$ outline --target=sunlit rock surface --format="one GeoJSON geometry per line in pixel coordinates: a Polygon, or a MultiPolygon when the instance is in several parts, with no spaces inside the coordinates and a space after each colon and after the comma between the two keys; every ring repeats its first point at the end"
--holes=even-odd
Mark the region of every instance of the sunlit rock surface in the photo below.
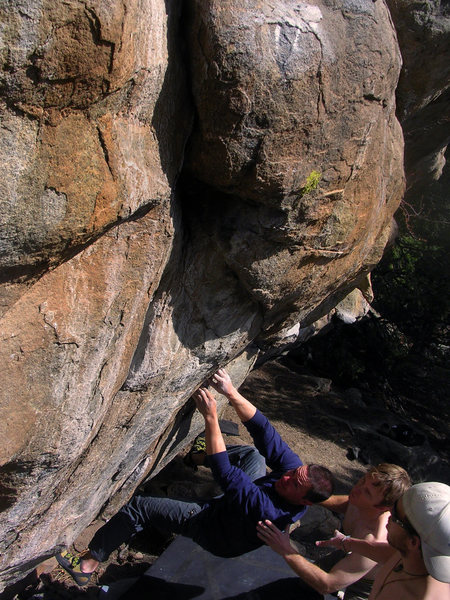
{"type": "Polygon", "coordinates": [[[2,472],[1,568],[4,585],[22,576],[37,563],[71,541],[101,510],[110,515],[130,496],[141,478],[158,470],[185,445],[202,424],[192,417],[191,393],[218,367],[230,363],[235,382],[242,381],[256,358],[256,350],[281,331],[299,322],[305,327],[319,321],[354,289],[379,260],[389,233],[389,224],[403,194],[403,140],[395,114],[395,91],[400,69],[400,52],[386,3],[361,0],[292,2],[202,1],[53,1],[23,0],[1,4],[1,21],[1,185],[2,345],[1,454],[2,472]]]}
{"type": "Polygon", "coordinates": [[[387,237],[389,217],[402,191],[402,135],[394,114],[394,92],[399,72],[400,57],[389,14],[383,3],[357,2],[280,3],[226,2],[192,2],[189,24],[190,57],[197,124],[191,137],[187,168],[203,185],[191,192],[206,230],[246,289],[264,311],[264,327],[269,329],[295,312],[304,320],[320,305],[322,314],[350,291],[362,270],[369,270],[378,260],[387,237]],[[321,174],[319,189],[311,194],[304,189],[313,172],[321,174]]]}

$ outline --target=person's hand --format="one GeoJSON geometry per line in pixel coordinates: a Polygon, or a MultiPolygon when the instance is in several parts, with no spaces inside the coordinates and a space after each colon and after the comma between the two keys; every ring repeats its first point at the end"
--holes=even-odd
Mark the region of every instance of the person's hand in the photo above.
{"type": "Polygon", "coordinates": [[[257,527],[257,536],[277,553],[281,555],[292,554],[294,550],[290,543],[289,532],[282,532],[269,520],[259,521],[257,527]]]}
{"type": "Polygon", "coordinates": [[[230,377],[225,369],[220,369],[211,377],[210,382],[213,388],[218,392],[226,396],[230,395],[233,391],[234,387],[230,377]]]}
{"type": "Polygon", "coordinates": [[[327,540],[320,540],[315,542],[315,546],[328,547],[332,547],[340,549],[343,549],[343,540],[345,540],[347,536],[341,532],[335,529],[333,537],[327,540]]]}
{"type": "Polygon", "coordinates": [[[205,419],[210,418],[217,418],[217,410],[216,401],[214,397],[208,389],[201,387],[196,391],[193,395],[197,408],[202,415],[205,419]]]}

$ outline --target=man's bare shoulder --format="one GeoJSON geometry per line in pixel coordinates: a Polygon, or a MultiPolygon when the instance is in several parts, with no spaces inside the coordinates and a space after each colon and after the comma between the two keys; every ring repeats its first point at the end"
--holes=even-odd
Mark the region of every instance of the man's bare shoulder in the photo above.
{"type": "Polygon", "coordinates": [[[382,588],[376,587],[376,582],[373,586],[371,595],[369,596],[369,600],[392,600],[394,597],[402,600],[450,600],[450,584],[445,584],[437,581],[430,577],[420,579],[413,577],[404,576],[396,579],[386,581],[382,588]],[[372,594],[377,591],[376,595],[372,594]]]}
{"type": "Polygon", "coordinates": [[[386,525],[389,517],[389,512],[381,513],[375,517],[373,516],[370,517],[350,503],[345,513],[343,523],[343,528],[345,533],[355,538],[380,541],[386,541],[387,537],[386,525]]]}
{"type": "Polygon", "coordinates": [[[431,577],[428,577],[426,594],[423,600],[450,600],[450,584],[440,582],[431,577]]]}
{"type": "Polygon", "coordinates": [[[445,584],[437,581],[429,576],[420,577],[408,575],[402,571],[395,572],[393,569],[400,561],[400,555],[398,552],[379,569],[368,600],[392,600],[394,597],[402,600],[450,600],[450,584],[445,584]]]}

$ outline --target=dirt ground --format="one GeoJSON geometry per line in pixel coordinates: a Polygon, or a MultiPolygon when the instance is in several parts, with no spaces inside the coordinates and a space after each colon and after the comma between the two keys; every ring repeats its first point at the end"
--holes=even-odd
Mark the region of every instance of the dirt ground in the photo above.
{"type": "MultiPolygon", "coordinates": [[[[352,442],[351,429],[342,417],[342,410],[348,407],[348,402],[332,390],[330,381],[294,371],[281,362],[273,362],[251,373],[241,391],[248,398],[271,420],[283,438],[305,463],[322,463],[336,475],[336,493],[345,493],[365,469],[357,460],[350,460],[347,455],[352,442]]],[[[173,539],[163,539],[155,533],[151,536],[141,534],[112,554],[108,562],[102,565],[87,587],[79,588],[65,571],[58,567],[54,559],[42,567],[39,579],[30,580],[28,587],[20,593],[9,597],[15,600],[44,600],[63,599],[88,600],[99,597],[101,586],[107,586],[119,580],[137,577],[146,571],[173,539]]],[[[220,492],[212,479],[210,471],[202,466],[195,470],[184,463],[184,453],[182,453],[154,478],[142,486],[144,490],[163,495],[192,498],[210,497],[220,492]]],[[[224,435],[227,444],[251,444],[251,439],[246,430],[239,422],[231,406],[227,406],[220,418],[239,424],[239,436],[224,435]]],[[[95,531],[103,523],[95,521],[75,542],[72,549],[81,553],[85,549],[95,531]]]]}

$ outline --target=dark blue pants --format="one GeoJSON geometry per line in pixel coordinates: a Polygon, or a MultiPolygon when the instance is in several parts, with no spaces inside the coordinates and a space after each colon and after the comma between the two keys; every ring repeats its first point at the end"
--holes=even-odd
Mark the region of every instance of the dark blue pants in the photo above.
{"type": "MultiPolygon", "coordinates": [[[[113,517],[102,527],[97,531],[89,546],[91,554],[95,559],[101,562],[106,560],[112,552],[133,535],[151,526],[164,533],[180,533],[188,537],[196,537],[197,529],[201,521],[192,518],[202,511],[203,507],[207,500],[199,500],[191,501],[171,499],[166,497],[162,498],[146,495],[142,496],[135,496],[113,517]]],[[[266,465],[264,457],[252,446],[227,446],[227,452],[231,464],[243,470],[253,481],[266,475],[266,465]]]]}

